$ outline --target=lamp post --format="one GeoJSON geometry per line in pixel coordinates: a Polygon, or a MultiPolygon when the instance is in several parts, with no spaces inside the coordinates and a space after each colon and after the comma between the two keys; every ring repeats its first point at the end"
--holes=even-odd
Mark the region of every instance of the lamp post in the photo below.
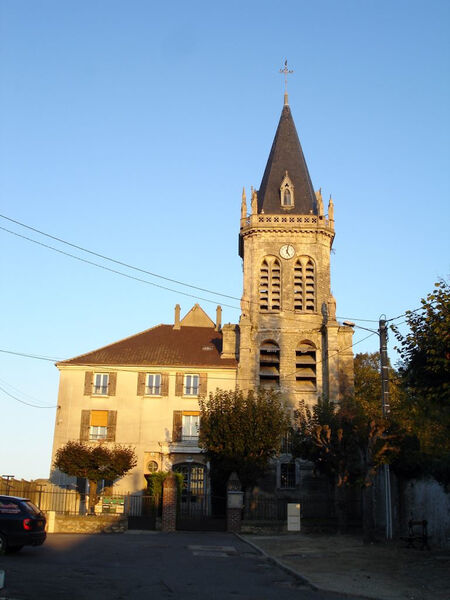
{"type": "MultiPolygon", "coordinates": [[[[385,315],[382,315],[379,320],[379,326],[378,330],[374,330],[361,326],[349,321],[344,321],[343,324],[347,326],[354,327],[375,333],[379,336],[380,342],[380,363],[381,385],[381,404],[383,417],[387,418],[390,412],[389,393],[389,369],[387,349],[387,328],[385,315]]],[[[391,496],[390,473],[389,465],[384,463],[383,468],[385,495],[386,538],[388,540],[392,539],[392,505],[391,496]]]]}

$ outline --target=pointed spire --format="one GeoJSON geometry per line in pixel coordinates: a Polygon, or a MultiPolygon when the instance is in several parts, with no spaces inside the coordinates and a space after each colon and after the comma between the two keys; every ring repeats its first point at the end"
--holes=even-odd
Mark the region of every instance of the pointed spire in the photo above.
{"type": "Polygon", "coordinates": [[[247,217],[247,211],[246,196],[245,187],[243,187],[242,195],[241,210],[241,218],[244,219],[247,217]]]}
{"type": "Polygon", "coordinates": [[[300,142],[297,133],[289,105],[284,104],[280,119],[258,194],[258,213],[275,214],[285,213],[285,209],[281,207],[280,186],[287,170],[292,183],[295,195],[294,206],[289,209],[289,214],[318,215],[318,205],[300,142]]]}

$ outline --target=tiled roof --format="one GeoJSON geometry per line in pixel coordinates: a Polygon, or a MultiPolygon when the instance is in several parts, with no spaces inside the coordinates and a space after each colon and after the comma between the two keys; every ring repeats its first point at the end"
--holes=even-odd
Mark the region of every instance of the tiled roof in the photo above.
{"type": "Polygon", "coordinates": [[[68,360],[57,363],[58,366],[73,365],[117,365],[140,366],[158,366],[215,367],[237,367],[237,361],[233,359],[221,359],[220,355],[222,348],[222,333],[212,328],[183,326],[179,329],[174,329],[172,325],[161,324],[155,327],[104,347],[68,360]]]}
{"type": "Polygon", "coordinates": [[[280,204],[280,187],[287,170],[294,187],[294,207],[289,210],[289,214],[318,214],[316,198],[306,163],[289,106],[284,105],[269,157],[258,193],[258,213],[275,214],[285,213],[280,204]]]}

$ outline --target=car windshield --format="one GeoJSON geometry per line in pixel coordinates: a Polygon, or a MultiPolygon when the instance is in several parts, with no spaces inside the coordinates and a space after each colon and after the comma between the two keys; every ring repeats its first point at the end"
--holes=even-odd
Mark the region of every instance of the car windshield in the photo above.
{"type": "Polygon", "coordinates": [[[41,514],[41,510],[35,505],[30,501],[24,501],[22,504],[26,507],[27,507],[29,511],[36,515],[41,514]]]}

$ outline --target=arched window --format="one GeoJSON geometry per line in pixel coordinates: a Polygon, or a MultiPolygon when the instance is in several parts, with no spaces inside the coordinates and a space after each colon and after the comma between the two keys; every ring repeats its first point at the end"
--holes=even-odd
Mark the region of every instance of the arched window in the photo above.
{"type": "Polygon", "coordinates": [[[292,203],[291,198],[291,193],[288,184],[286,184],[284,189],[283,192],[283,200],[282,204],[285,206],[291,206],[292,203]]]}
{"type": "Polygon", "coordinates": [[[294,187],[292,182],[288,174],[288,171],[285,171],[285,176],[284,176],[280,186],[280,196],[281,206],[285,208],[292,208],[294,205],[294,187]]]}
{"type": "Polygon", "coordinates": [[[315,268],[314,263],[311,258],[304,256],[298,259],[294,265],[294,310],[298,311],[313,312],[315,311],[315,268]]]}
{"type": "Polygon", "coordinates": [[[310,341],[303,341],[297,346],[296,353],[296,388],[299,390],[308,391],[312,391],[316,390],[316,348],[310,341]]]}
{"type": "Polygon", "coordinates": [[[266,388],[278,388],[280,383],[280,352],[278,344],[270,339],[262,343],[260,349],[260,367],[259,371],[260,377],[260,386],[266,388]]]}
{"type": "Polygon", "coordinates": [[[262,262],[260,270],[260,284],[259,288],[260,308],[261,311],[279,311],[281,307],[281,269],[279,260],[274,257],[267,257],[262,262]]]}

